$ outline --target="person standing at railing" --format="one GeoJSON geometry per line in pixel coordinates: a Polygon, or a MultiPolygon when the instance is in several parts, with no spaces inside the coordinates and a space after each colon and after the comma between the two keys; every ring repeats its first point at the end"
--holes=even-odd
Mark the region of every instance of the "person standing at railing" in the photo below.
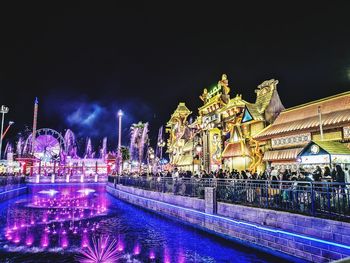
{"type": "Polygon", "coordinates": [[[336,168],[336,164],[333,164],[333,167],[331,173],[332,179],[334,183],[336,180],[336,175],[337,171],[336,168]]]}
{"type": "MultiPolygon", "coordinates": [[[[346,167],[344,171],[345,177],[345,182],[346,184],[350,184],[350,175],[348,167],[346,167]]],[[[347,188],[349,188],[349,185],[347,185],[347,188]]]]}
{"type": "Polygon", "coordinates": [[[345,190],[345,174],[340,165],[336,165],[336,182],[342,184],[340,185],[341,191],[341,193],[345,194],[344,188],[345,190]]]}
{"type": "Polygon", "coordinates": [[[324,171],[323,178],[322,176],[322,181],[327,182],[332,182],[332,178],[330,168],[327,166],[325,166],[324,171]]]}
{"type": "Polygon", "coordinates": [[[321,166],[316,166],[316,169],[313,173],[313,178],[315,182],[320,182],[322,177],[322,171],[320,167],[321,166]]]}
{"type": "Polygon", "coordinates": [[[175,168],[172,175],[173,179],[175,179],[179,178],[179,175],[178,168],[175,168]]]}

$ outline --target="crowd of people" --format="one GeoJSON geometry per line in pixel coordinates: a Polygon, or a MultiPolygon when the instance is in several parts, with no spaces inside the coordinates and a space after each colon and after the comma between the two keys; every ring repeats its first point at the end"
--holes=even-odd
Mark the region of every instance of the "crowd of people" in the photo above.
{"type": "Polygon", "coordinates": [[[235,179],[258,180],[283,181],[298,181],[327,182],[350,183],[350,176],[348,168],[343,169],[340,165],[334,164],[331,169],[328,165],[322,168],[318,166],[314,169],[306,169],[300,168],[296,170],[286,169],[277,169],[273,167],[267,169],[263,172],[257,173],[258,172],[252,173],[248,170],[239,171],[234,169],[231,172],[226,170],[220,169],[216,171],[207,172],[204,170],[199,173],[197,172],[193,173],[190,171],[184,171],[176,168],[172,171],[153,173],[142,173],[141,176],[146,177],[157,177],[180,178],[191,178],[208,179],[212,178],[221,179],[235,179]]]}

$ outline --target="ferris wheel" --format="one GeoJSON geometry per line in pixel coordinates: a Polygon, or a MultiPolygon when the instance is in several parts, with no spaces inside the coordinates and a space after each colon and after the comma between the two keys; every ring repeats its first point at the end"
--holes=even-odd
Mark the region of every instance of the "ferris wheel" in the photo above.
{"type": "Polygon", "coordinates": [[[32,140],[32,135],[29,136],[26,141],[26,147],[27,151],[33,153],[35,157],[47,162],[59,159],[61,153],[66,151],[66,146],[65,141],[62,135],[58,132],[52,129],[47,128],[43,128],[36,131],[35,136],[35,141],[32,140]]]}

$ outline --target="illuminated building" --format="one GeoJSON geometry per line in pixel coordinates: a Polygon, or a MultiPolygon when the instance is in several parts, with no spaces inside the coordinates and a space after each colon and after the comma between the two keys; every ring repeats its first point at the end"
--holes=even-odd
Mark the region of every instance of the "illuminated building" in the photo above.
{"type": "Polygon", "coordinates": [[[285,168],[296,169],[300,163],[306,166],[323,165],[334,163],[350,163],[350,151],[347,147],[350,139],[350,92],[346,92],[340,94],[290,108],[282,111],[273,123],[257,134],[254,138],[264,145],[265,151],[263,160],[271,166],[278,168],[285,168]],[[318,146],[319,151],[315,151],[318,146]],[[298,153],[300,158],[298,159],[298,153]]]}
{"type": "Polygon", "coordinates": [[[265,128],[266,124],[272,123],[279,113],[284,108],[280,100],[277,90],[278,81],[272,79],[262,83],[255,92],[257,95],[255,103],[250,103],[242,99],[242,95],[237,94],[234,98],[230,98],[230,90],[226,73],[222,77],[215,86],[210,89],[205,89],[200,97],[204,104],[199,109],[199,115],[192,124],[187,122],[187,117],[191,113],[183,103],[180,103],[167,125],[170,136],[168,143],[168,152],[170,156],[170,163],[174,166],[184,170],[198,171],[200,170],[215,171],[221,168],[230,171],[234,169],[243,170],[247,169],[254,171],[263,169],[262,162],[262,154],[259,143],[252,137],[265,128]]]}
{"type": "Polygon", "coordinates": [[[170,160],[170,164],[182,170],[193,170],[193,157],[192,150],[193,150],[191,138],[191,133],[190,129],[188,125],[187,117],[191,114],[191,112],[182,101],[172,115],[166,126],[166,132],[169,133],[169,138],[167,142],[167,152],[169,155],[170,160]]]}

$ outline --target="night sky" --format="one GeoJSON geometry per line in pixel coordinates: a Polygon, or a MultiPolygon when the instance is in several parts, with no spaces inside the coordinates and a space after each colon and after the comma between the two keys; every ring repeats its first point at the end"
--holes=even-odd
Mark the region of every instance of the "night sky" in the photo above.
{"type": "Polygon", "coordinates": [[[73,3],[64,6],[27,1],[25,5],[12,1],[14,6],[7,6],[2,3],[0,7],[1,32],[0,69],[1,104],[7,105],[10,109],[5,121],[14,120],[15,124],[6,138],[12,139],[32,125],[33,103],[35,96],[39,97],[38,128],[47,127],[63,132],[70,127],[80,138],[93,137],[96,144],[105,136],[110,140],[110,149],[116,148],[117,134],[116,112],[120,107],[125,113],[123,124],[123,142],[126,143],[130,124],[139,121],[150,121],[151,135],[154,144],[159,127],[166,123],[179,102],[183,101],[196,114],[201,102],[199,96],[204,88],[213,86],[225,72],[228,76],[232,96],[238,93],[243,94],[243,99],[254,102],[256,86],[265,80],[272,78],[279,79],[278,91],[285,108],[350,90],[350,4],[333,0],[326,6],[317,1],[308,5],[294,1],[288,6],[285,0],[269,4],[249,2],[246,6],[238,5],[239,1],[224,2],[210,1],[213,5],[206,5],[202,2],[180,5],[178,1],[163,1],[162,5],[146,1],[142,4],[128,0],[129,6],[118,3],[93,5],[73,3]]]}

